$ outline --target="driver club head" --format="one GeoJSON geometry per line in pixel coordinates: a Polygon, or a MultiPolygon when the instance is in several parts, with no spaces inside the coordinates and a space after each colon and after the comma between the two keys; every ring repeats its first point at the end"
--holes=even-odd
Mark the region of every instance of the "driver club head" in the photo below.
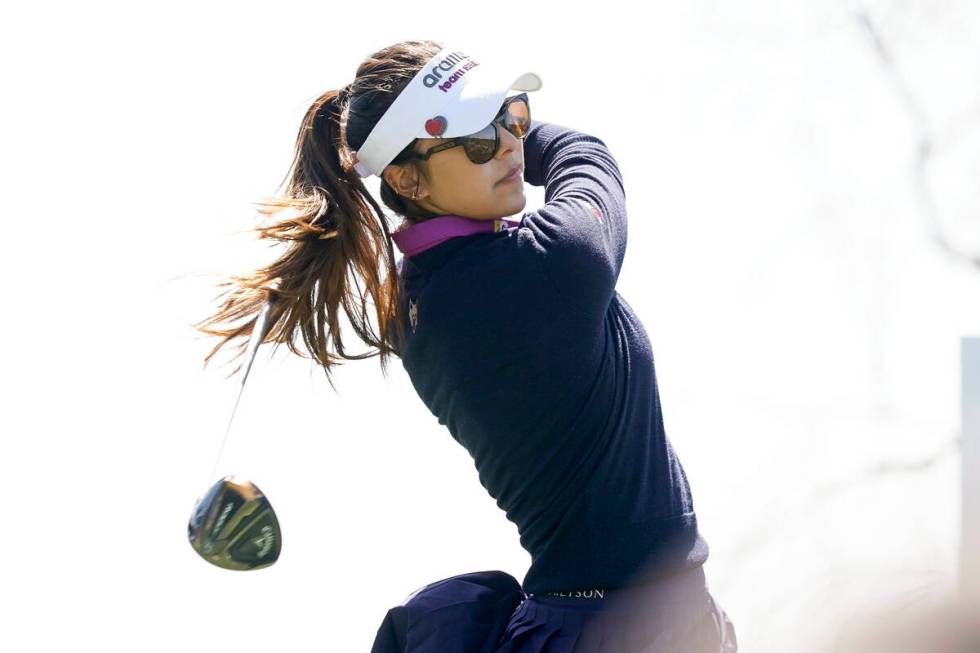
{"type": "Polygon", "coordinates": [[[188,537],[194,550],[209,563],[225,569],[240,570],[251,570],[270,566],[278,559],[281,549],[281,532],[277,517],[269,501],[253,482],[230,475],[219,479],[195,505],[188,526],[188,537]]]}

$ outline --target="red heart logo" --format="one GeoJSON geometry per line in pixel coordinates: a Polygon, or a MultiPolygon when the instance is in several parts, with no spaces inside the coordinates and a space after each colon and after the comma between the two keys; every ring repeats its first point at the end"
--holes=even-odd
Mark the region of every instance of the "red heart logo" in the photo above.
{"type": "Polygon", "coordinates": [[[445,132],[447,120],[442,116],[437,116],[426,121],[425,125],[425,129],[427,133],[433,136],[438,136],[445,132]]]}

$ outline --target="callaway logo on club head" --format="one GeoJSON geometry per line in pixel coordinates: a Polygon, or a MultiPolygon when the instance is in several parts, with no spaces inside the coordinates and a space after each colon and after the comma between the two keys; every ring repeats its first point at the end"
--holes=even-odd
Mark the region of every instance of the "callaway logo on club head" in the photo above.
{"type": "Polygon", "coordinates": [[[257,553],[257,557],[265,557],[271,550],[275,540],[275,536],[272,527],[268,525],[264,525],[261,530],[263,535],[253,541],[256,545],[260,547],[257,553]]]}

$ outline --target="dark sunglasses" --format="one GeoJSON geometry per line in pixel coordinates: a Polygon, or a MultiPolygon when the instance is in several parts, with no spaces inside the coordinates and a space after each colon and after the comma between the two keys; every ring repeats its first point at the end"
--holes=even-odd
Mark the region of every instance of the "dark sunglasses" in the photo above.
{"type": "Polygon", "coordinates": [[[476,164],[482,164],[492,160],[499,146],[499,133],[497,127],[498,123],[519,139],[523,140],[532,125],[528,98],[525,92],[506,98],[496,117],[485,127],[476,133],[465,136],[451,137],[446,142],[432,147],[422,154],[413,152],[411,158],[426,160],[437,152],[460,145],[463,146],[470,161],[476,164]]]}

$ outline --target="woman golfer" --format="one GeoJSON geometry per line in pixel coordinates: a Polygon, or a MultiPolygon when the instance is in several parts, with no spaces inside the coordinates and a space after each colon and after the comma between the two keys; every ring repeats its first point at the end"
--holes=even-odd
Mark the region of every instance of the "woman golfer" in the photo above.
{"type": "MultiPolygon", "coordinates": [[[[686,474],[665,434],[651,347],[642,323],[615,288],[628,241],[624,183],[614,157],[599,138],[559,124],[532,120],[528,93],[542,88],[542,78],[434,41],[406,41],[378,50],[361,64],[351,85],[320,95],[303,118],[284,194],[262,201],[264,215],[289,214],[260,230],[261,236],[293,243],[276,263],[243,277],[217,314],[197,327],[222,339],[207,359],[232,338],[249,335],[256,320],[234,328],[217,328],[224,321],[256,315],[267,300],[272,305],[265,342],[292,342],[297,331],[327,375],[336,361],[379,355],[383,373],[391,353],[399,357],[422,401],[473,458],[481,482],[515,525],[533,561],[522,582],[500,570],[472,572],[432,582],[389,610],[378,630],[372,652],[584,652],[715,653],[736,651],[735,631],[727,615],[709,593],[702,566],[710,549],[700,534],[686,474]],[[359,338],[379,351],[357,356],[345,354],[338,323],[341,304],[359,338]],[[390,233],[382,210],[360,179],[379,176],[381,200],[404,221],[390,233]],[[525,212],[524,182],[545,188],[545,204],[537,211],[525,212]],[[380,333],[371,329],[367,301],[371,301],[380,333]]],[[[616,110],[598,95],[585,95],[597,112],[616,110]]]]}

